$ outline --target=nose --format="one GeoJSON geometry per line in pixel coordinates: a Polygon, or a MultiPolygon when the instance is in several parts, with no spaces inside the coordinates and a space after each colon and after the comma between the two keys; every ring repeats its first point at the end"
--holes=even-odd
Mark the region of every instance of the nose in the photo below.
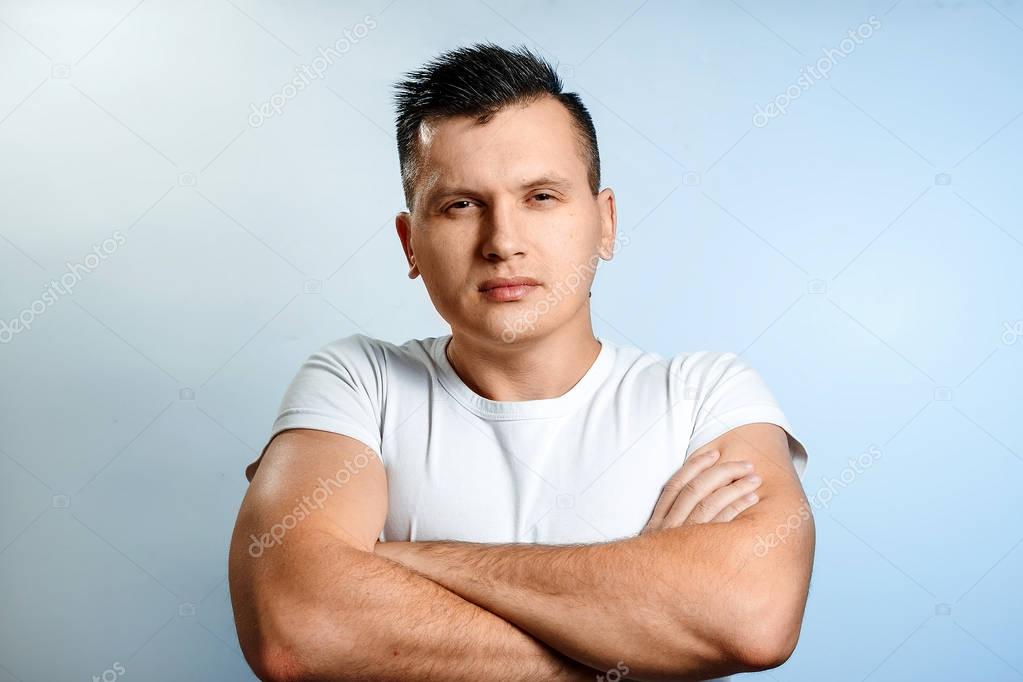
{"type": "Polygon", "coordinates": [[[483,256],[488,260],[504,260],[526,253],[526,242],[525,225],[516,213],[514,205],[510,202],[494,201],[487,212],[483,222],[484,237],[482,247],[483,256]]]}

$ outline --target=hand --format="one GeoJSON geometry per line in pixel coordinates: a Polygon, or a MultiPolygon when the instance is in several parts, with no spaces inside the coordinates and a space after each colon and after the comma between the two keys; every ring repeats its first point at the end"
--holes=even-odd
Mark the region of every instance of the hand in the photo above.
{"type": "Polygon", "coordinates": [[[641,534],[657,530],[688,524],[730,521],[743,511],[754,505],[759,499],[754,491],[760,486],[760,478],[753,473],[753,469],[744,467],[749,462],[733,461],[716,463],[721,453],[715,450],[691,456],[665,485],[652,514],[641,534]]]}

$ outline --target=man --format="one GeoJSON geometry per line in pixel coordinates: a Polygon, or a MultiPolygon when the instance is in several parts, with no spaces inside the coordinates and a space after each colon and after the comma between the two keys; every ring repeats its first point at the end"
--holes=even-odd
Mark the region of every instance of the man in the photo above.
{"type": "Polygon", "coordinates": [[[482,44],[446,53],[398,84],[398,148],[408,211],[397,215],[396,228],[413,278],[421,276],[434,305],[451,327],[451,335],[411,340],[400,346],[358,334],[333,341],[311,355],[289,387],[263,455],[245,469],[250,482],[230,547],[230,585],[241,646],[253,670],[264,680],[694,680],[775,667],[788,659],[798,639],[813,559],[814,525],[799,481],[808,457],[762,379],[733,353],[689,352],[667,359],[593,335],[588,295],[598,259],[610,260],[617,241],[614,193],[599,187],[599,159],[592,119],[576,95],[564,93],[553,67],[529,52],[482,44]]]}

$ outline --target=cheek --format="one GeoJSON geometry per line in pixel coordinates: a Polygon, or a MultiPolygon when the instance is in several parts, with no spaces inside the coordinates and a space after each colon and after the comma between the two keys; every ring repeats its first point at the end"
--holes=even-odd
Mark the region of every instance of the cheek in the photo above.
{"type": "Polygon", "coordinates": [[[557,260],[550,263],[552,276],[551,288],[556,288],[563,294],[569,297],[586,296],[585,292],[589,282],[594,278],[595,270],[594,263],[583,250],[576,249],[570,253],[566,252],[559,253],[557,260]]]}
{"type": "Polygon", "coordinates": [[[462,281],[467,277],[471,269],[472,257],[464,243],[454,240],[435,240],[424,246],[420,252],[421,256],[420,270],[433,281],[449,287],[462,281]]]}

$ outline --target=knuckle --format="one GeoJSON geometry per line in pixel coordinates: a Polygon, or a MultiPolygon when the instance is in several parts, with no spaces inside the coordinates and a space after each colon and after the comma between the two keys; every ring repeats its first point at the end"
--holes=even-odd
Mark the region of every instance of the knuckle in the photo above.
{"type": "Polygon", "coordinates": [[[739,475],[748,473],[753,471],[753,467],[747,467],[748,461],[743,460],[741,461],[732,461],[723,463],[723,468],[731,474],[739,475]]]}
{"type": "Polygon", "coordinates": [[[676,490],[680,489],[688,477],[688,472],[680,469],[671,476],[666,483],[665,487],[676,490]]]}
{"type": "Polygon", "coordinates": [[[679,495],[688,495],[695,496],[699,497],[699,491],[696,479],[694,479],[689,481],[682,485],[679,491],[679,495]]]}
{"type": "Polygon", "coordinates": [[[706,468],[714,462],[719,457],[720,453],[715,450],[692,454],[688,457],[678,471],[679,474],[687,470],[701,467],[706,468]]]}
{"type": "Polygon", "coordinates": [[[698,517],[708,517],[713,515],[714,509],[708,500],[700,500],[694,507],[692,515],[698,517]]]}
{"type": "Polygon", "coordinates": [[[664,485],[662,489],[662,495],[666,496],[669,495],[676,495],[681,492],[685,484],[681,480],[677,480],[673,478],[664,485]]]}

